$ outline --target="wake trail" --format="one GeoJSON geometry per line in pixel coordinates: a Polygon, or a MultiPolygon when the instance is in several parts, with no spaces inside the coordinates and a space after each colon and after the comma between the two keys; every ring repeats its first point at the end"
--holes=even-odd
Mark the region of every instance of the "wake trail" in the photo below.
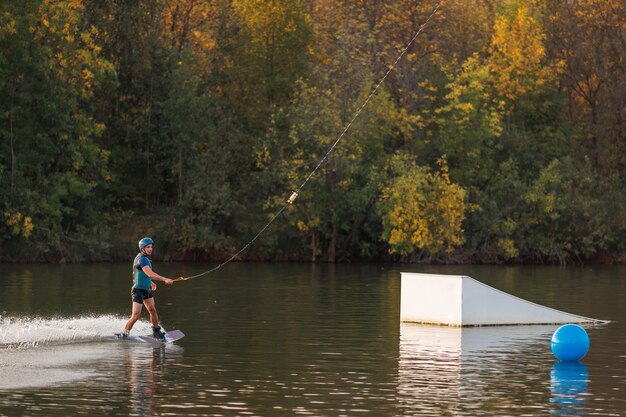
{"type": "MultiPolygon", "coordinates": [[[[39,346],[60,345],[110,340],[113,334],[122,330],[128,318],[114,315],[85,315],[76,317],[55,317],[51,318],[39,317],[20,317],[0,316],[0,350],[15,349],[26,349],[39,346]]],[[[133,328],[133,334],[151,333],[151,326],[149,322],[140,319],[133,328]]]]}

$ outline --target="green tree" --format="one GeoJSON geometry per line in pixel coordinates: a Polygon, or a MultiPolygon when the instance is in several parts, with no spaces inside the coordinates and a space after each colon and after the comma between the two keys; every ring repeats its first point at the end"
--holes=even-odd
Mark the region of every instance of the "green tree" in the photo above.
{"type": "Polygon", "coordinates": [[[503,129],[504,103],[495,96],[489,67],[482,63],[479,57],[475,56],[467,60],[461,71],[447,87],[449,92],[446,96],[446,104],[436,110],[437,138],[435,145],[447,159],[450,167],[450,174],[453,180],[466,187],[481,187],[489,181],[495,165],[495,156],[501,145],[498,140],[503,129]]]}
{"type": "Polygon", "coordinates": [[[241,116],[245,116],[250,128],[263,129],[267,126],[273,106],[281,107],[288,104],[292,96],[296,81],[306,75],[309,67],[311,34],[310,21],[305,2],[298,0],[279,1],[237,0],[232,3],[232,29],[222,48],[227,54],[226,66],[221,69],[225,74],[226,87],[233,100],[243,109],[241,116]]]}
{"type": "Polygon", "coordinates": [[[82,3],[75,1],[49,1],[45,0],[22,4],[4,3],[0,7],[0,73],[2,78],[0,100],[2,118],[0,163],[5,169],[0,170],[3,192],[0,198],[7,226],[13,229],[13,234],[2,233],[3,239],[30,239],[12,246],[10,241],[2,243],[5,247],[32,247],[28,255],[37,258],[41,254],[52,259],[71,259],[72,255],[68,249],[71,243],[86,240],[98,246],[98,238],[103,232],[100,214],[106,203],[105,194],[110,175],[107,163],[108,152],[96,143],[105,126],[95,118],[92,99],[98,88],[111,76],[112,66],[100,55],[100,47],[93,41],[98,29],[84,24],[82,3]]]}
{"type": "Polygon", "coordinates": [[[172,166],[177,160],[175,146],[161,133],[167,121],[162,121],[157,114],[159,104],[167,99],[171,91],[171,72],[178,64],[178,51],[173,49],[165,38],[162,23],[164,9],[163,2],[105,2],[89,1],[89,6],[85,12],[89,22],[98,28],[98,39],[103,54],[114,66],[117,83],[115,87],[105,90],[96,99],[107,129],[100,142],[111,154],[110,161],[113,172],[112,185],[115,190],[115,206],[122,209],[139,209],[144,213],[162,205],[171,204],[177,197],[175,185],[167,179],[171,176],[172,166]]]}
{"type": "Polygon", "coordinates": [[[182,65],[172,74],[172,95],[160,105],[158,110],[161,119],[168,122],[163,132],[169,143],[176,147],[168,153],[177,153],[176,161],[172,166],[171,178],[175,180],[178,191],[178,198],[175,210],[176,218],[174,229],[170,224],[164,233],[180,252],[199,254],[225,250],[230,250],[239,231],[235,225],[245,208],[240,201],[240,192],[250,186],[244,183],[248,178],[245,172],[241,175],[241,161],[244,150],[238,147],[241,135],[237,128],[218,105],[214,96],[204,88],[200,80],[192,73],[190,65],[182,65]]]}
{"type": "Polygon", "coordinates": [[[587,159],[579,161],[566,157],[563,161],[555,160],[546,167],[525,194],[524,199],[527,205],[526,215],[524,219],[525,239],[530,253],[561,263],[581,262],[602,253],[623,250],[622,236],[626,228],[626,217],[620,210],[616,211],[614,207],[622,207],[626,201],[626,197],[619,187],[619,176],[605,177],[596,173],[591,162],[587,159]]]}
{"type": "MultiPolygon", "coordinates": [[[[293,208],[290,217],[297,230],[310,237],[312,259],[323,259],[331,262],[356,256],[367,256],[379,252],[380,222],[374,210],[379,193],[382,179],[381,173],[391,151],[409,135],[414,127],[415,120],[393,104],[387,91],[379,91],[320,168],[307,184],[293,208]]],[[[329,91],[320,91],[317,87],[303,86],[294,107],[293,126],[288,138],[294,145],[288,148],[292,153],[282,156],[276,161],[288,182],[287,189],[295,190],[336,141],[344,127],[341,122],[342,100],[329,91]]],[[[371,90],[371,86],[363,89],[355,108],[366,99],[371,90]]],[[[275,204],[285,203],[279,200],[275,204]]]]}
{"type": "Polygon", "coordinates": [[[517,161],[512,158],[501,163],[492,174],[492,178],[487,185],[474,193],[474,200],[475,210],[469,211],[464,225],[466,232],[466,247],[472,251],[478,252],[485,261],[511,260],[520,257],[524,230],[521,220],[524,216],[527,208],[524,201],[524,195],[528,190],[528,185],[522,174],[517,161]]]}

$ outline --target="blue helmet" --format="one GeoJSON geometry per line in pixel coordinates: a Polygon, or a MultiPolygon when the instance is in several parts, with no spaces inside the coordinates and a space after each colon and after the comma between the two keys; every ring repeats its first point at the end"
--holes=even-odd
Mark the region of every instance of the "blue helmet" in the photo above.
{"type": "Polygon", "coordinates": [[[141,239],[138,244],[140,250],[142,250],[147,246],[153,244],[154,244],[154,242],[151,238],[147,237],[145,237],[141,239]]]}

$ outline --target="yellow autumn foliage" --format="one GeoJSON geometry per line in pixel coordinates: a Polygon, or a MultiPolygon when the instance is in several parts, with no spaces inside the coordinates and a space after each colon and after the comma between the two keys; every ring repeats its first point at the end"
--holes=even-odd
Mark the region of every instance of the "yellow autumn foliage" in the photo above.
{"type": "Polygon", "coordinates": [[[541,25],[530,13],[527,7],[519,6],[514,16],[500,15],[495,21],[491,44],[491,53],[490,66],[492,74],[497,78],[495,86],[501,96],[513,101],[524,94],[535,92],[543,86],[554,81],[555,77],[553,69],[544,64],[547,52],[544,43],[546,38],[541,25]]]}
{"type": "Polygon", "coordinates": [[[430,172],[427,168],[414,166],[409,171],[395,179],[383,192],[383,213],[384,236],[390,245],[390,252],[406,255],[417,249],[427,250],[434,254],[443,250],[450,252],[464,241],[462,225],[465,218],[466,206],[465,197],[467,192],[459,186],[451,182],[445,166],[438,172],[430,172]]]}
{"type": "Polygon", "coordinates": [[[34,38],[37,42],[51,49],[48,61],[49,68],[56,78],[68,84],[79,87],[82,98],[87,100],[92,98],[94,93],[94,79],[97,75],[113,71],[113,64],[99,55],[103,47],[97,44],[98,30],[93,24],[89,26],[83,21],[86,6],[82,0],[69,0],[62,2],[51,0],[43,0],[38,8],[40,16],[38,24],[33,25],[29,30],[34,34],[34,38]]]}
{"type": "Polygon", "coordinates": [[[5,211],[4,214],[6,221],[6,225],[10,227],[13,235],[16,236],[21,235],[25,238],[28,238],[31,234],[34,227],[31,216],[26,216],[19,212],[15,212],[5,211]]]}

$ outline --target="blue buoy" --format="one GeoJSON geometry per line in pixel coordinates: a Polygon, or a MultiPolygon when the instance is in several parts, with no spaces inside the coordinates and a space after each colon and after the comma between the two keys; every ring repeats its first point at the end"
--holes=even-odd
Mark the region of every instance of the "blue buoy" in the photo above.
{"type": "Polygon", "coordinates": [[[580,326],[573,324],[568,324],[558,328],[554,333],[551,340],[551,349],[556,358],[562,361],[578,361],[584,357],[588,351],[590,344],[589,336],[585,330],[580,326]]]}

